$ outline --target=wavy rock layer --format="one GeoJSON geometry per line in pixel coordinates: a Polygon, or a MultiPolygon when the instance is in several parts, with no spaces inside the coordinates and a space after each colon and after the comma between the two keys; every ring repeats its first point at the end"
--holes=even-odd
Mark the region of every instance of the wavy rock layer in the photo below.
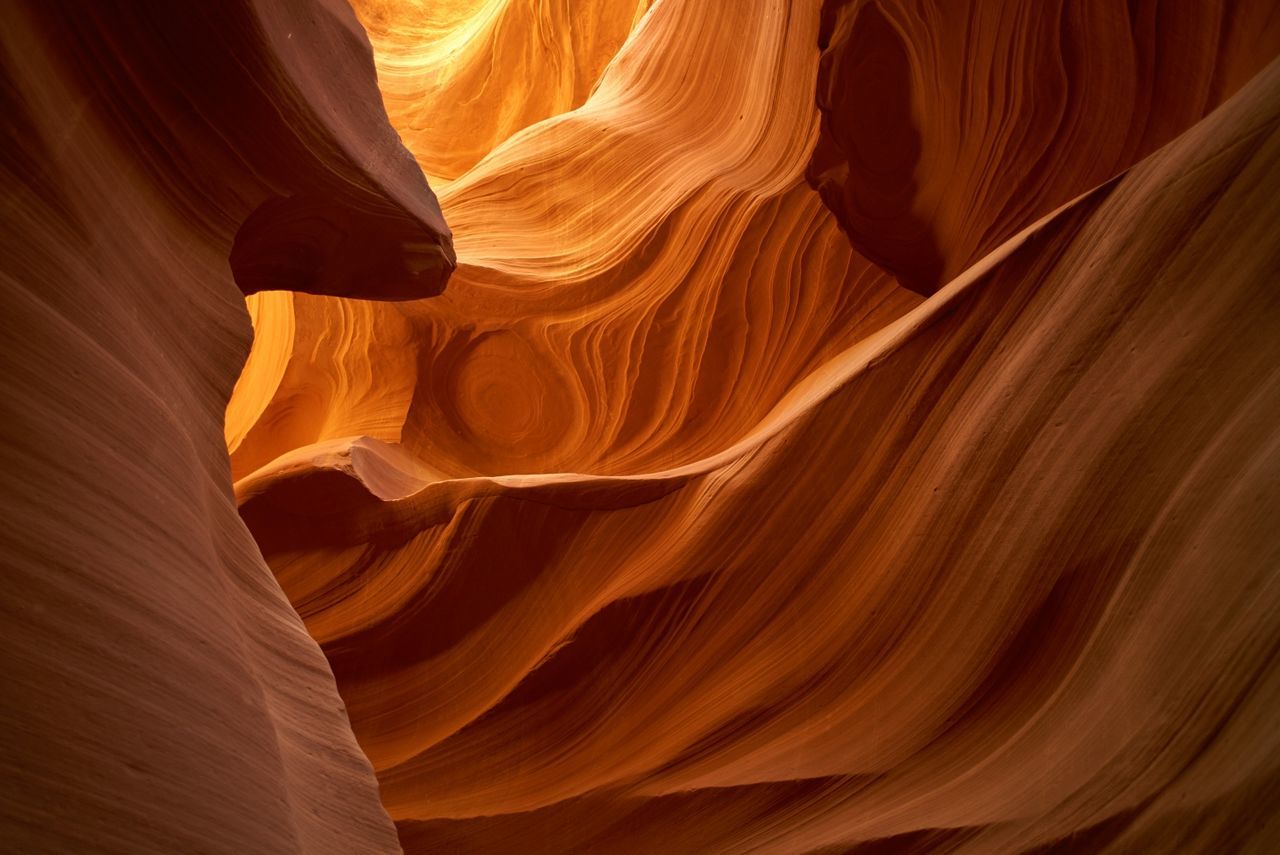
{"type": "Polygon", "coordinates": [[[392,851],[429,852],[1266,852],[1280,847],[1279,671],[1280,319],[1280,60],[1276,15],[1264,2],[1019,4],[699,0],[374,2],[246,0],[213,8],[11,4],[3,10],[3,400],[4,510],[4,843],[17,851],[392,851]]]}
{"type": "Polygon", "coordinates": [[[442,192],[441,200],[457,237],[460,267],[443,297],[424,303],[381,305],[264,295],[251,302],[260,329],[290,329],[288,335],[262,335],[235,399],[227,430],[235,474],[240,479],[301,445],[361,435],[400,445],[430,470],[450,477],[535,472],[643,473],[719,451],[748,431],[808,370],[919,302],[851,250],[818,197],[801,179],[818,130],[812,99],[817,18],[780,3],[665,4],[647,17],[581,109],[552,118],[512,138],[442,192]],[[720,38],[726,28],[744,35],[741,41],[720,38]]]}
{"type": "Polygon", "coordinates": [[[1024,226],[1137,162],[1184,130],[1245,83],[1274,57],[1280,38],[1280,10],[1268,0],[1192,3],[1163,0],[1050,0],[1032,7],[1018,0],[940,3],[917,0],[827,0],[823,9],[823,56],[817,96],[823,111],[823,133],[808,172],[859,251],[894,273],[903,285],[925,295],[934,292],[1024,226]]]}
{"type": "MultiPolygon", "coordinates": [[[[553,4],[458,4],[456,20],[424,23],[403,8],[370,12],[387,109],[428,172],[450,177],[439,198],[456,236],[459,268],[444,296],[424,303],[379,304],[267,293],[249,298],[258,339],[227,416],[240,512],[330,664],[407,851],[809,852],[830,851],[1264,851],[1275,846],[1280,754],[1267,719],[1280,701],[1275,585],[1280,343],[1277,312],[1280,67],[1244,84],[1280,47],[1261,4],[1203,5],[1176,22],[1139,2],[1122,18],[1079,3],[1061,17],[1010,16],[1001,4],[957,5],[946,22],[906,15],[908,4],[834,6],[820,31],[818,3],[660,2],[635,24],[633,3],[591,5],[619,17],[580,55],[553,4]],[[874,138],[916,186],[872,228],[850,224],[829,137],[849,132],[856,147],[874,138]],[[473,121],[449,101],[454,86],[501,101],[506,119],[479,118],[492,150],[455,151],[422,129],[473,121]],[[584,65],[532,65],[521,51],[532,30],[584,65]],[[920,137],[920,145],[857,123],[862,99],[920,137]],[[626,37],[584,102],[563,93],[594,76],[605,44],[626,37]],[[1079,58],[1082,33],[1123,60],[1115,67],[1079,58]],[[955,80],[971,99],[924,109],[917,87],[941,102],[955,80]],[[530,82],[492,61],[502,37],[530,82]],[[928,273],[914,278],[892,260],[909,251],[928,273]],[[907,210],[934,252],[900,228],[907,210]],[[832,214],[804,179],[815,165],[832,214]],[[862,77],[906,83],[860,89],[862,77]]],[[[902,178],[849,162],[850,181],[902,178]]]]}
{"type": "Polygon", "coordinates": [[[145,14],[121,4],[6,3],[0,11],[3,217],[0,233],[2,517],[0,548],[4,569],[0,834],[3,849],[16,852],[372,852],[398,849],[369,764],[356,745],[326,660],[279,588],[236,511],[222,436],[223,412],[249,347],[250,329],[241,291],[282,284],[329,293],[422,297],[438,291],[453,262],[448,231],[422,176],[379,110],[370,49],[349,9],[273,2],[224,3],[205,11],[187,4],[149,4],[145,14]],[[369,228],[384,240],[374,251],[358,243],[369,228]]]}
{"type": "Polygon", "coordinates": [[[653,0],[456,0],[424,4],[419,0],[352,0],[374,47],[380,83],[389,117],[435,186],[458,178],[509,136],[539,121],[581,106],[618,50],[653,0]]]}

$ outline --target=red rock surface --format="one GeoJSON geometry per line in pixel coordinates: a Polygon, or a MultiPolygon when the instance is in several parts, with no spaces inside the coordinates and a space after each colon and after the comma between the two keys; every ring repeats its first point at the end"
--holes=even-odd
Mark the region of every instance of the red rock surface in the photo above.
{"type": "Polygon", "coordinates": [[[823,8],[818,102],[823,112],[823,132],[807,173],[860,252],[894,273],[903,285],[925,295],[933,293],[1019,229],[1134,164],[1199,120],[1269,63],[1280,40],[1280,11],[1268,0],[1218,2],[1050,0],[1032,6],[1020,0],[973,0],[945,3],[928,0],[827,0],[823,8]]]}
{"type": "Polygon", "coordinates": [[[21,850],[380,851],[435,852],[1270,852],[1280,845],[1279,625],[1280,397],[1280,17],[1266,3],[1008,3],[473,0],[358,0],[354,10],[298,3],[62,18],[43,5],[6,11],[7,176],[5,433],[8,596],[5,838],[21,850]],[[369,30],[384,114],[357,19],[369,30]]]}
{"type": "Polygon", "coordinates": [[[14,852],[395,852],[396,838],[323,656],[275,581],[236,511],[223,435],[224,409],[250,346],[251,331],[241,292],[278,284],[331,293],[410,296],[437,293],[451,265],[450,240],[434,198],[381,112],[369,46],[349,8],[273,2],[258,4],[6,4],[0,11],[3,66],[3,229],[0,233],[3,475],[0,565],[4,566],[1,849],[14,852]],[[341,258],[307,270],[280,268],[277,259],[307,260],[335,248],[333,232],[373,228],[387,240],[376,254],[340,243],[341,258]]]}

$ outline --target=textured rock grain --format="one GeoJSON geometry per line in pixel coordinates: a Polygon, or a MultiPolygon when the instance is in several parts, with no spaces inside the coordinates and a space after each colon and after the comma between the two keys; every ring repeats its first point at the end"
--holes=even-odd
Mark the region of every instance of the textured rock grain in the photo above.
{"type": "MultiPolygon", "coordinates": [[[[0,238],[1,465],[0,560],[4,566],[0,847],[13,852],[378,852],[398,849],[369,764],[357,746],[326,661],[274,579],[236,511],[223,435],[225,407],[252,340],[231,247],[244,220],[270,223],[270,199],[293,206],[304,192],[323,203],[288,227],[292,251],[332,241],[332,231],[374,215],[419,246],[415,253],[382,250],[377,265],[425,258],[413,295],[437,292],[451,264],[448,233],[434,199],[378,107],[370,49],[348,8],[247,1],[199,10],[189,4],[5,4],[1,11],[3,222],[0,238]]],[[[330,291],[384,297],[395,276],[367,279],[368,264],[355,252],[308,284],[330,291]]],[[[252,268],[264,259],[251,248],[238,258],[252,268]]]]}

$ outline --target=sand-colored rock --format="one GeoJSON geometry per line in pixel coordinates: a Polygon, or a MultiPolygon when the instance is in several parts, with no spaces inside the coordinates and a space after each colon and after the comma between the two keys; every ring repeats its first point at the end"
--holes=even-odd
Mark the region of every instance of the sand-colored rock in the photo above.
{"type": "Polygon", "coordinates": [[[419,0],[353,0],[352,4],[374,45],[380,87],[389,117],[435,187],[445,186],[468,170],[507,138],[531,125],[580,106],[653,0],[456,0],[424,4],[419,0]]]}
{"type": "Polygon", "coordinates": [[[1054,3],[776,0],[356,0],[355,7],[260,0],[213,12],[175,7],[145,23],[101,8],[77,19],[32,3],[6,15],[4,67],[14,116],[3,163],[17,190],[5,212],[6,439],[5,558],[14,562],[7,659],[5,831],[24,849],[379,851],[492,853],[1269,852],[1280,846],[1278,511],[1280,507],[1280,73],[1278,16],[1264,2],[1054,3]]]}
{"type": "Polygon", "coordinates": [[[813,100],[818,18],[780,3],[665,3],[645,18],[583,106],[534,126],[504,143],[440,193],[454,235],[461,265],[444,296],[426,302],[381,305],[265,295],[252,301],[259,324],[292,329],[292,339],[262,336],[235,400],[227,434],[237,480],[302,444],[362,436],[400,444],[426,466],[451,476],[547,472],[641,473],[717,453],[756,423],[803,375],[834,353],[920,301],[854,252],[802,175],[819,128],[813,100]]]}
{"type": "MultiPolygon", "coordinates": [[[[290,328],[294,343],[263,341],[266,385],[279,389],[231,445],[242,514],[285,590],[326,652],[407,851],[826,852],[873,844],[889,851],[1214,851],[1271,846],[1280,755],[1264,723],[1276,703],[1274,589],[1277,414],[1275,187],[1280,176],[1280,72],[1274,67],[1198,124],[1215,102],[1246,83],[1269,30],[1213,54],[1209,68],[1237,69],[1215,93],[1141,94],[1156,105],[1126,152],[1104,163],[1095,150],[1114,144],[1087,104],[1075,140],[1097,168],[1044,166],[1045,190],[1012,215],[992,207],[979,240],[949,244],[944,286],[923,301],[857,253],[802,177],[820,137],[820,115],[796,99],[820,80],[817,5],[662,2],[638,24],[584,105],[509,137],[440,192],[461,263],[447,293],[424,304],[254,298],[257,323],[290,328]]],[[[1003,181],[998,167],[973,160],[974,180],[1003,181]]],[[[974,48],[1005,58],[1018,34],[974,48]]]]}

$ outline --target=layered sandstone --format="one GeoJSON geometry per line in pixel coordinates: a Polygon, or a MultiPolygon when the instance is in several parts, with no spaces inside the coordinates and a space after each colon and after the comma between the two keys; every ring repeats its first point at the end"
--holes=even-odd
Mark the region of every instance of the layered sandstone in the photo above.
{"type": "Polygon", "coordinates": [[[67,23],[36,4],[7,14],[5,76],[19,126],[6,138],[9,363],[4,415],[14,575],[9,827],[28,848],[380,851],[437,852],[1265,852],[1277,846],[1280,553],[1280,300],[1280,17],[1264,2],[923,3],[916,0],[451,0],[358,0],[354,5],[245,3],[219,15],[182,9],[140,20],[101,11],[67,23]]]}
{"type": "Polygon", "coordinates": [[[275,580],[236,511],[223,435],[224,410],[251,343],[242,291],[283,286],[326,293],[419,297],[437,293],[453,264],[450,240],[434,198],[380,110],[369,45],[349,8],[273,2],[188,5],[6,3],[2,12],[4,229],[0,231],[2,507],[3,605],[3,798],[0,848],[17,852],[372,852],[398,849],[369,764],[355,743],[329,667],[275,580]],[[380,234],[378,250],[333,239],[364,230],[380,234]]]}

